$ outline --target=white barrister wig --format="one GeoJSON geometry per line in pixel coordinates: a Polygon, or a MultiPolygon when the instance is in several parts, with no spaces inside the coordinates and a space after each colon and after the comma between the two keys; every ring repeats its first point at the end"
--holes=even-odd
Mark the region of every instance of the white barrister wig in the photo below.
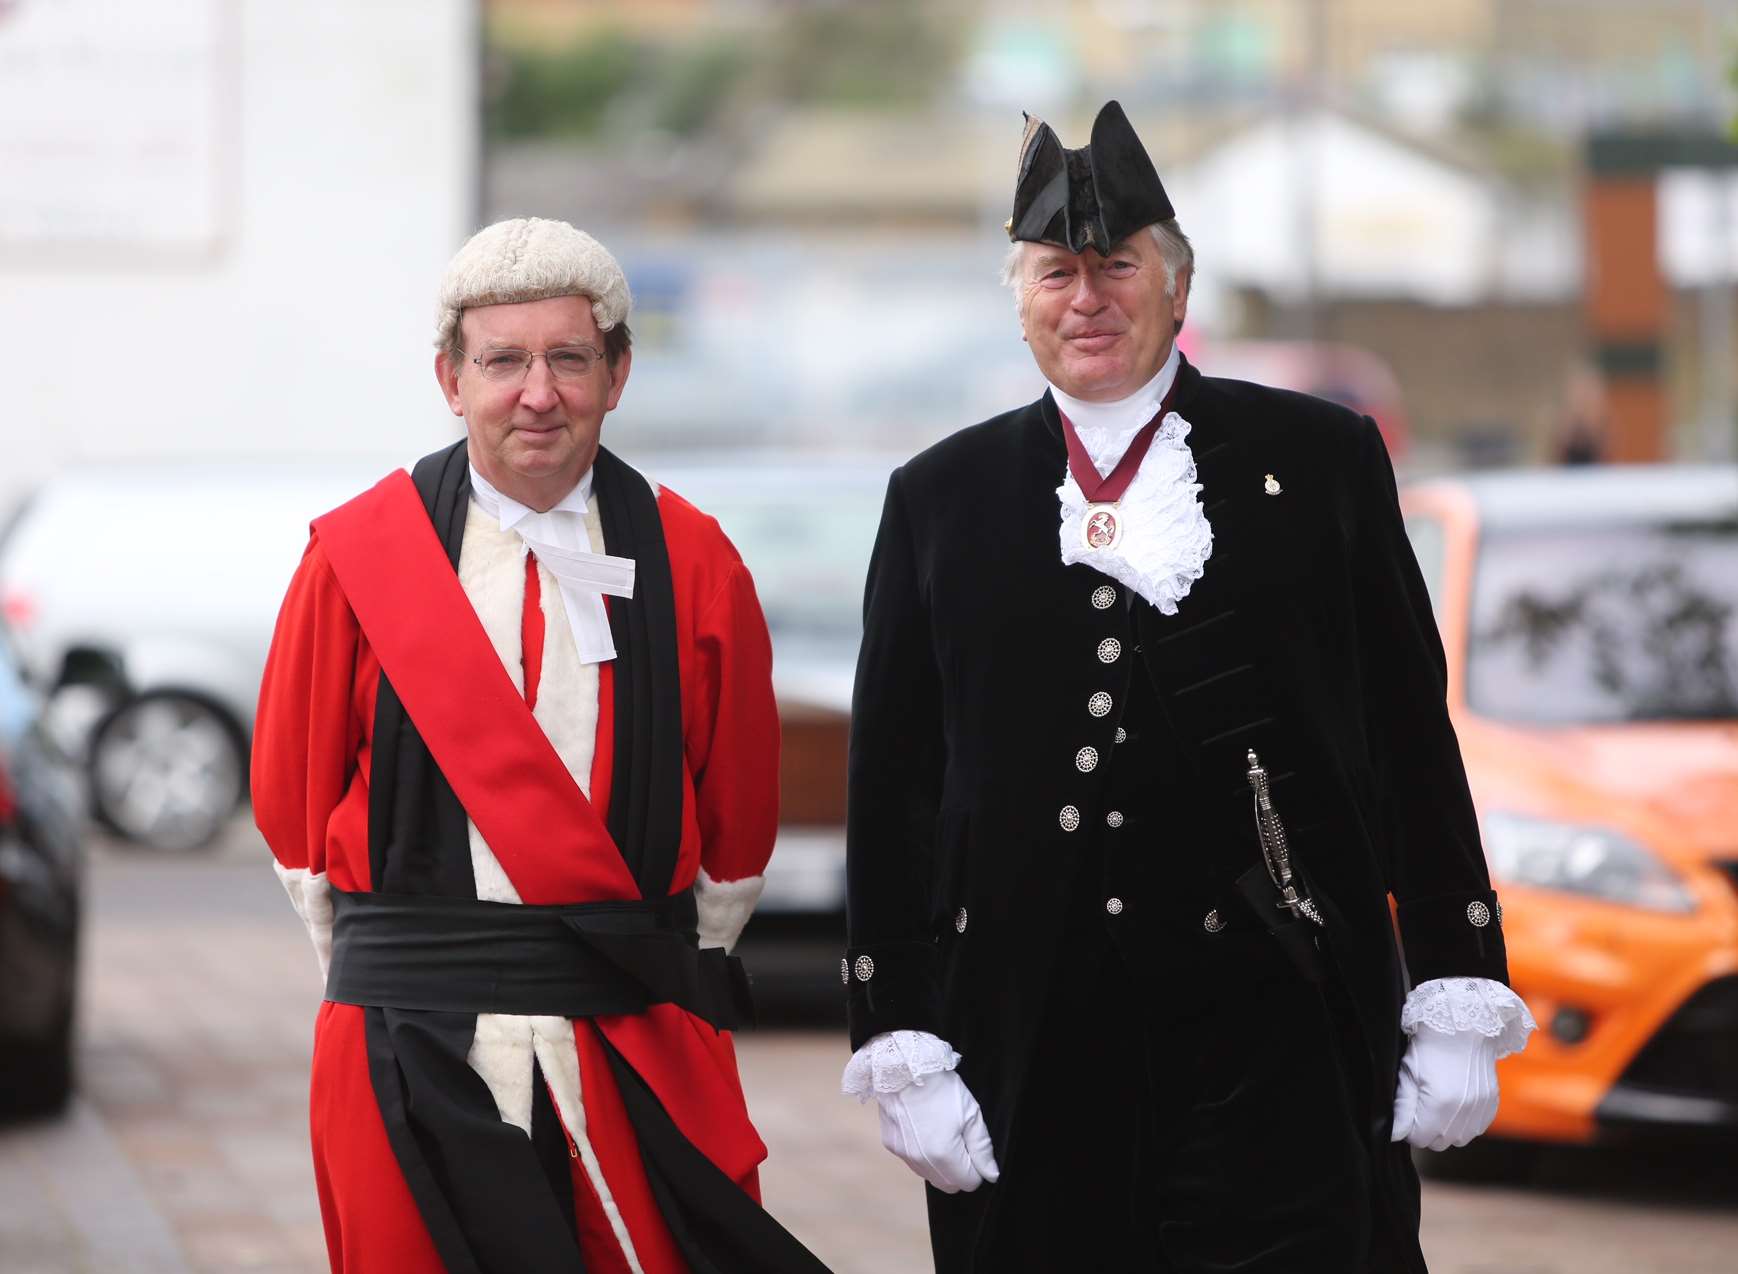
{"type": "Polygon", "coordinates": [[[494,223],[474,234],[450,261],[441,284],[438,301],[436,345],[443,350],[452,345],[462,311],[470,307],[535,301],[561,296],[581,295],[591,298],[593,314],[600,330],[609,331],[627,318],[631,300],[626,278],[617,260],[594,238],[564,221],[539,218],[517,218],[494,223]]]}

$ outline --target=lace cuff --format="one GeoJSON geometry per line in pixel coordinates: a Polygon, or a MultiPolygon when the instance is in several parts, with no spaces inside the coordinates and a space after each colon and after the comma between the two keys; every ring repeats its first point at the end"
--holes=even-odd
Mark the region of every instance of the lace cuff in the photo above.
{"type": "Polygon", "coordinates": [[[841,1092],[863,1102],[876,1095],[896,1093],[913,1084],[921,1085],[926,1076],[954,1070],[961,1058],[946,1042],[927,1031],[896,1030],[875,1035],[853,1054],[846,1066],[841,1081],[841,1092]]]}
{"type": "Polygon", "coordinates": [[[1473,1031],[1496,1042],[1497,1058],[1521,1051],[1537,1024],[1523,1000],[1509,987],[1497,981],[1479,978],[1441,978],[1425,982],[1411,990],[1402,1009],[1401,1025],[1406,1035],[1413,1035],[1423,1025],[1448,1035],[1473,1031]]]}

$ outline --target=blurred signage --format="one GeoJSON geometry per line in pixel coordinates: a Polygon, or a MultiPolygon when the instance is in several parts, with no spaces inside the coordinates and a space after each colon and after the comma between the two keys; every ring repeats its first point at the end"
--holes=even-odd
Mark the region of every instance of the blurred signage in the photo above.
{"type": "Polygon", "coordinates": [[[88,254],[124,253],[133,261],[206,255],[218,246],[225,229],[229,125],[238,109],[233,74],[239,63],[234,45],[236,13],[228,0],[0,0],[0,258],[15,263],[88,254]]]}

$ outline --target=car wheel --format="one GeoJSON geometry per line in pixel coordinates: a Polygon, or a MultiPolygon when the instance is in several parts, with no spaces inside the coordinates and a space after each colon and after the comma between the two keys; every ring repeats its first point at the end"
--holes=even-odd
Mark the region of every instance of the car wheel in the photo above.
{"type": "Polygon", "coordinates": [[[142,846],[167,851],[189,851],[209,846],[240,802],[244,775],[241,735],[229,718],[211,703],[189,695],[165,692],[143,695],[124,704],[99,727],[90,747],[91,800],[97,817],[118,834],[142,846]]]}
{"type": "Polygon", "coordinates": [[[1524,1183],[1530,1178],[1539,1159],[1541,1147],[1537,1144],[1494,1137],[1480,1137],[1467,1145],[1442,1151],[1414,1150],[1413,1158],[1421,1176],[1432,1180],[1451,1183],[1516,1185],[1524,1183]]]}

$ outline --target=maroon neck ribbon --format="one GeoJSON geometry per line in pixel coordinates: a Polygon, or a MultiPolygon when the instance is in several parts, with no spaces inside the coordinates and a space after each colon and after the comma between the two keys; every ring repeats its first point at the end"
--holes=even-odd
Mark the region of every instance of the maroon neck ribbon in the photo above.
{"type": "Polygon", "coordinates": [[[1067,451],[1069,469],[1088,503],[1113,503],[1119,500],[1131,483],[1152,443],[1165,416],[1169,412],[1176,388],[1175,383],[1163,399],[1156,415],[1135,436],[1122,457],[1107,476],[1101,477],[1066,414],[1059,412],[1067,451]]]}

